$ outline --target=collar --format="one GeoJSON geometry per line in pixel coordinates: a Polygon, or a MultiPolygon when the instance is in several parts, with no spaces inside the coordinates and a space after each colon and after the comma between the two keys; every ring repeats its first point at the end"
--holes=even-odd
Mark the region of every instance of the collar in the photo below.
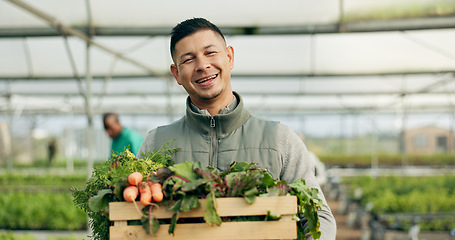
{"type": "Polygon", "coordinates": [[[190,127],[203,134],[208,134],[215,130],[217,134],[221,134],[222,135],[227,134],[240,127],[247,121],[251,114],[248,110],[244,109],[243,101],[239,94],[233,91],[234,96],[234,100],[224,108],[222,109],[220,113],[213,116],[209,115],[207,110],[201,110],[192,104],[189,97],[187,99],[187,105],[185,119],[186,122],[190,127]]]}
{"type": "MultiPolygon", "coordinates": [[[[226,114],[232,111],[237,107],[238,103],[237,96],[236,98],[234,94],[234,99],[225,107],[221,109],[219,114],[226,114]]],[[[197,106],[190,102],[191,109],[196,112],[201,114],[211,116],[207,109],[201,109],[197,107],[197,106]]]]}

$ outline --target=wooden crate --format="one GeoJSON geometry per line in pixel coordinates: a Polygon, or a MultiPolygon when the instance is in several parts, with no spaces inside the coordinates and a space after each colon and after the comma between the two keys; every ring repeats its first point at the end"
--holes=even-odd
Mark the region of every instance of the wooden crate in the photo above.
{"type": "MultiPolygon", "coordinates": [[[[249,216],[266,215],[268,210],[281,214],[282,218],[278,221],[256,221],[234,222],[224,222],[219,226],[211,226],[206,223],[198,223],[178,224],[175,229],[174,235],[168,235],[168,224],[162,224],[156,233],[156,237],[146,233],[142,226],[138,226],[128,225],[127,220],[136,220],[141,218],[141,213],[137,211],[133,203],[123,202],[111,202],[109,206],[109,217],[111,221],[114,221],[114,225],[110,227],[110,240],[141,239],[162,239],[185,240],[194,239],[201,240],[216,239],[220,240],[235,239],[297,239],[297,228],[296,221],[291,219],[297,212],[297,198],[294,196],[281,196],[279,197],[257,197],[255,203],[250,205],[242,198],[217,198],[217,212],[221,217],[228,216],[249,216]]],[[[196,217],[203,217],[205,210],[205,200],[200,200],[201,207],[186,213],[181,213],[181,218],[196,217]]],[[[160,219],[169,219],[174,214],[163,207],[158,209],[153,210],[153,214],[160,219]]],[[[142,209],[142,205],[138,203],[139,208],[142,209]]]]}

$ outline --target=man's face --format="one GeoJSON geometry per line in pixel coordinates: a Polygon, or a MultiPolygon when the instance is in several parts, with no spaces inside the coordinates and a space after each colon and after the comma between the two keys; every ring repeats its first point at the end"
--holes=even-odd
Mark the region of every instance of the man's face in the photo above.
{"type": "Polygon", "coordinates": [[[230,80],[230,72],[233,67],[234,59],[233,47],[227,47],[222,37],[213,31],[209,30],[201,30],[182,39],[176,44],[173,58],[175,64],[171,64],[171,70],[178,84],[183,86],[189,95],[193,103],[212,101],[223,98],[228,96],[232,98],[232,90],[230,80]]]}
{"type": "Polygon", "coordinates": [[[104,124],[105,128],[106,131],[108,135],[112,138],[116,138],[121,132],[122,128],[120,124],[114,120],[110,118],[107,118],[104,124]]]}

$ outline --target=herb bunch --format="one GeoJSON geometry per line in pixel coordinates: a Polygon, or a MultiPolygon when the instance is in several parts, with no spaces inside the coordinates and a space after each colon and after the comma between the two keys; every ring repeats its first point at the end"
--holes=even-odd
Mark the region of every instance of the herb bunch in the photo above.
{"type": "Polygon", "coordinates": [[[129,174],[136,171],[141,173],[146,176],[149,173],[155,171],[161,167],[169,166],[173,164],[171,154],[179,149],[173,148],[166,148],[169,142],[159,149],[154,151],[143,154],[139,159],[127,149],[123,152],[119,153],[113,153],[110,160],[95,166],[91,177],[87,180],[85,188],[82,189],[72,188],[73,201],[76,207],[80,208],[86,212],[89,218],[89,226],[93,232],[93,239],[98,240],[109,240],[109,227],[112,225],[108,217],[108,210],[109,202],[118,201],[123,201],[122,191],[127,185],[127,178],[129,174]]]}

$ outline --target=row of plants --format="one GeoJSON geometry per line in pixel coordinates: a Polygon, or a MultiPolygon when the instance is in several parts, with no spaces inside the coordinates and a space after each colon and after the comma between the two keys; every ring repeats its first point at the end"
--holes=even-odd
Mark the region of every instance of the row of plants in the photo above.
{"type": "Polygon", "coordinates": [[[82,210],[75,207],[73,203],[73,199],[70,191],[54,193],[52,192],[38,192],[34,193],[18,192],[4,192],[0,194],[0,229],[19,230],[82,230],[87,228],[87,216],[82,210]]]}
{"type": "MultiPolygon", "coordinates": [[[[318,156],[323,163],[330,167],[336,166],[339,167],[371,167],[372,158],[371,154],[358,154],[354,155],[344,154],[318,154],[318,156]]],[[[406,158],[407,165],[414,166],[429,166],[438,167],[451,166],[455,165],[455,154],[437,154],[433,155],[407,155],[406,158]]],[[[378,160],[378,165],[384,167],[397,166],[401,166],[403,163],[403,158],[401,154],[379,154],[377,158],[378,160]]]]}
{"type": "MultiPolygon", "coordinates": [[[[28,163],[21,163],[15,162],[13,165],[15,169],[39,168],[66,168],[67,166],[67,162],[65,158],[58,158],[53,162],[50,164],[48,160],[49,159],[44,159],[40,158],[28,163]]],[[[72,164],[73,162],[73,167],[77,169],[80,168],[86,168],[87,164],[87,160],[83,159],[73,159],[72,164]]],[[[0,167],[6,167],[1,165],[0,165],[0,167]]]]}
{"type": "MultiPolygon", "coordinates": [[[[87,228],[87,217],[85,213],[74,206],[71,191],[71,187],[83,186],[88,178],[85,174],[77,174],[55,175],[49,173],[45,174],[31,174],[18,171],[0,174],[0,229],[19,230],[78,230],[87,228]]],[[[5,233],[2,238],[9,239],[5,233]]]]}
{"type": "Polygon", "coordinates": [[[87,174],[75,174],[57,175],[48,173],[44,174],[30,174],[16,171],[16,172],[5,173],[0,175],[0,193],[7,192],[27,192],[31,193],[38,192],[70,192],[71,188],[74,187],[83,186],[87,178],[87,174]]]}
{"type": "Polygon", "coordinates": [[[18,172],[11,173],[0,174],[0,186],[11,186],[9,190],[13,190],[18,186],[37,186],[35,185],[44,186],[52,186],[67,187],[69,191],[71,187],[78,186],[83,186],[87,179],[87,174],[73,174],[57,175],[48,173],[46,174],[27,174],[18,172]]]}
{"type": "MultiPolygon", "coordinates": [[[[30,234],[31,233],[18,234],[11,231],[0,231],[0,240],[38,240],[38,238],[37,237],[30,234]]],[[[87,238],[78,238],[77,236],[73,235],[70,235],[68,236],[61,237],[61,236],[56,237],[52,236],[47,237],[47,240],[72,240],[89,239],[87,238]]]]}
{"type": "MultiPolygon", "coordinates": [[[[38,240],[39,238],[29,233],[19,234],[15,233],[11,231],[0,231],[0,240],[38,240]]],[[[70,235],[68,236],[49,236],[45,239],[50,240],[74,240],[89,239],[87,238],[81,238],[74,235],[70,235]]]]}
{"type": "Polygon", "coordinates": [[[368,209],[375,219],[379,219],[389,228],[403,230],[407,230],[414,224],[419,224],[421,231],[447,231],[455,228],[455,192],[455,176],[413,177],[383,176],[374,178],[365,176],[364,177],[348,178],[343,181],[348,186],[350,198],[356,200],[364,208],[368,209]]]}

